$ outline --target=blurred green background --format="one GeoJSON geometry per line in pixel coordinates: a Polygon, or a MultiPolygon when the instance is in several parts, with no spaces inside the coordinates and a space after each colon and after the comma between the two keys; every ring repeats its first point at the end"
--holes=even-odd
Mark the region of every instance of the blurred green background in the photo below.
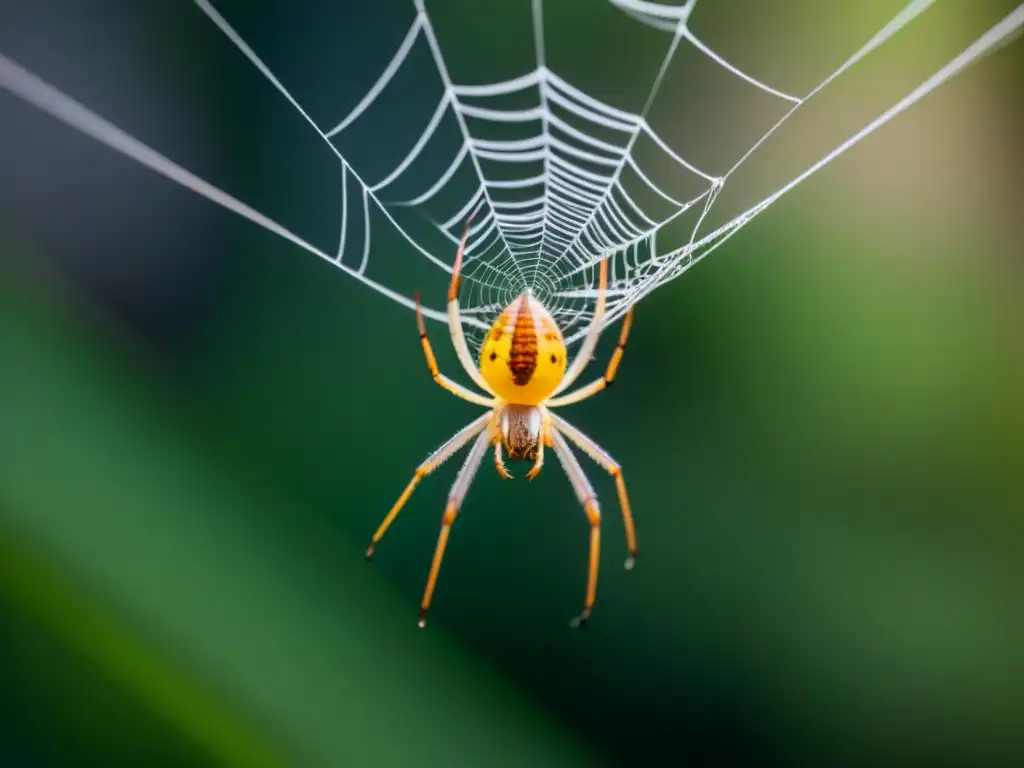
{"type": "MultiPolygon", "coordinates": [[[[630,573],[611,480],[587,465],[607,511],[598,606],[585,632],[568,628],[584,594],[587,525],[562,474],[553,464],[534,482],[504,482],[484,467],[454,531],[427,630],[416,630],[416,613],[455,461],[424,482],[368,567],[362,557],[369,536],[424,456],[478,411],[436,388],[425,374],[411,314],[322,263],[0,94],[0,698],[0,765],[216,765],[1020,765],[1024,759],[1024,304],[1022,300],[1020,43],[989,57],[796,189],[692,271],[642,302],[616,388],[563,413],[622,462],[630,489],[642,556],[630,573]]],[[[41,2],[0,11],[0,49],[171,157],[329,249],[337,236],[337,165],[195,8],[174,4],[41,2]]],[[[217,5],[326,124],[356,103],[405,32],[411,3],[217,5]]],[[[1012,2],[942,3],[832,90],[827,101],[774,143],[769,162],[735,185],[758,200],[919,83],[1009,10],[1012,2]]],[[[902,4],[702,4],[693,28],[725,56],[803,93],[870,37],[902,4]]],[[[548,0],[549,61],[601,96],[643,96],[660,52],[623,45],[596,59],[590,43],[622,30],[621,17],[602,4],[548,0]]],[[[528,3],[505,1],[467,11],[455,3],[427,3],[465,81],[494,80],[487,66],[531,66],[528,3]],[[507,29],[495,59],[473,64],[494,40],[479,29],[507,29]]],[[[731,101],[698,110],[670,92],[660,114],[673,145],[694,134],[711,153],[720,137],[754,129],[730,117],[731,101]]],[[[444,277],[383,238],[373,256],[384,268],[421,270],[424,293],[442,305],[444,277]]],[[[443,371],[458,372],[443,326],[429,326],[443,371]]],[[[360,159],[400,157],[387,141],[389,126],[360,159]]]]}

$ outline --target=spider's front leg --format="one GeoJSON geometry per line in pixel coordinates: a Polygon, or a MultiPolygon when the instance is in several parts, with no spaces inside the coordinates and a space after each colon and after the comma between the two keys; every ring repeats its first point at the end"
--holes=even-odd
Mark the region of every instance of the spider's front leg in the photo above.
{"type": "Polygon", "coordinates": [[[482,415],[467,425],[447,441],[416,468],[414,476],[373,535],[366,553],[366,560],[371,560],[378,544],[407,502],[422,479],[430,474],[479,434],[487,428],[489,422],[493,423],[493,411],[482,415]]]}
{"type": "Polygon", "coordinates": [[[551,433],[552,446],[566,473],[580,503],[583,507],[590,527],[590,549],[587,584],[583,612],[572,621],[572,626],[579,627],[587,622],[595,605],[600,553],[600,532],[601,514],[596,495],[577,460],[559,432],[552,428],[551,433]]]}
{"type": "Polygon", "coordinates": [[[493,446],[495,468],[501,478],[506,480],[514,478],[506,468],[503,456],[503,449],[507,449],[503,435],[501,418],[502,408],[497,408],[494,412],[494,416],[489,426],[489,439],[493,446]]]}
{"type": "Polygon", "coordinates": [[[526,475],[527,480],[533,480],[540,472],[543,466],[544,460],[544,444],[543,440],[539,440],[534,451],[534,461],[533,465],[526,475]]]}
{"type": "Polygon", "coordinates": [[[533,465],[526,475],[527,480],[532,480],[539,474],[543,467],[544,461],[544,451],[545,445],[551,447],[551,420],[545,410],[542,417],[542,424],[541,433],[536,444],[533,457],[534,461],[533,465]]]}
{"type": "Polygon", "coordinates": [[[485,455],[491,436],[484,432],[480,435],[467,456],[458,474],[450,492],[442,520],[442,524],[421,605],[419,624],[421,628],[425,626],[427,613],[431,603],[451,530],[476,471],[485,455]]]}
{"type": "Polygon", "coordinates": [[[508,472],[502,457],[502,452],[503,442],[500,437],[500,435],[493,438],[494,442],[494,461],[497,472],[504,479],[512,479],[513,476],[508,472]]]}
{"type": "Polygon", "coordinates": [[[623,518],[629,554],[625,562],[625,568],[630,571],[635,565],[637,554],[637,541],[634,522],[621,467],[609,454],[594,441],[564,419],[553,413],[549,416],[553,423],[553,427],[577,445],[614,478],[623,518]]]}

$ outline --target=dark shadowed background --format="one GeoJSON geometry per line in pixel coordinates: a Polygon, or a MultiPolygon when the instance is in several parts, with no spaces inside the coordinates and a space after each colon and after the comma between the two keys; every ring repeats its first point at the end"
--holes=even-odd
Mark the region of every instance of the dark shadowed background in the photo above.
{"type": "MultiPolygon", "coordinates": [[[[568,628],[583,599],[588,529],[569,486],[552,461],[536,482],[503,482],[485,464],[455,527],[427,629],[416,629],[417,609],[455,461],[424,482],[369,566],[362,559],[369,536],[424,456],[478,411],[429,382],[410,313],[329,266],[0,92],[0,700],[2,765],[861,765],[1024,765],[1024,346],[1020,42],[987,58],[800,186],[705,261],[641,303],[616,388],[564,412],[624,465],[641,543],[637,569],[624,572],[625,547],[611,480],[587,464],[606,511],[598,608],[585,632],[568,628]]],[[[155,148],[330,251],[337,242],[339,177],[336,159],[191,3],[48,0],[0,5],[0,50],[155,148]]],[[[324,125],[345,115],[385,65],[412,18],[411,2],[223,3],[216,4],[324,125]]],[[[916,86],[1013,7],[1013,2],[942,2],[840,82],[736,184],[741,206],[756,202],[916,86]]],[[[805,93],[899,11],[901,2],[742,2],[699,3],[693,27],[728,59],[805,93]]],[[[601,2],[546,0],[549,63],[598,96],[636,110],[662,53],[601,2]]],[[[483,83],[533,65],[528,1],[465,4],[436,0],[427,3],[458,80],[483,83]]],[[[683,62],[653,114],[673,144],[710,159],[757,138],[738,104],[703,86],[683,62]]],[[[373,252],[374,265],[443,304],[444,275],[385,233],[373,252]]],[[[359,163],[395,163],[406,126],[396,118],[341,149],[359,163]]],[[[443,325],[429,325],[442,369],[462,380],[443,325]]]]}

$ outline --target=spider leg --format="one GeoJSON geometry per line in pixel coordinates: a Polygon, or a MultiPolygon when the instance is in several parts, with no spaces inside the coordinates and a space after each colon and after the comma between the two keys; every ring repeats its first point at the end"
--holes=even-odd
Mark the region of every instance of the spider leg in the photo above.
{"type": "Polygon", "coordinates": [[[479,417],[459,431],[418,466],[411,481],[386,516],[374,534],[366,553],[367,560],[372,559],[377,545],[401,510],[408,501],[420,481],[463,447],[475,436],[486,428],[493,416],[491,411],[479,417]]]}
{"type": "Polygon", "coordinates": [[[494,404],[493,399],[478,394],[457,383],[440,373],[431,345],[427,336],[419,300],[419,295],[415,295],[417,321],[421,344],[427,361],[428,369],[433,379],[442,387],[458,397],[474,404],[489,408],[492,408],[494,404]]]}
{"type": "Polygon", "coordinates": [[[562,380],[552,393],[552,398],[571,386],[587,366],[592,356],[600,335],[606,304],[608,276],[608,256],[600,264],[598,292],[594,315],[578,352],[562,380]]]}
{"type": "Polygon", "coordinates": [[[624,563],[627,570],[634,568],[638,550],[634,522],[624,480],[620,466],[605,450],[575,427],[554,413],[550,413],[549,416],[557,430],[590,456],[594,461],[608,472],[615,480],[617,493],[622,513],[629,555],[624,563]]]}
{"type": "Polygon", "coordinates": [[[494,460],[497,472],[504,479],[512,479],[513,476],[507,471],[502,456],[502,441],[499,439],[494,442],[494,460]]]}
{"type": "Polygon", "coordinates": [[[595,601],[599,563],[601,514],[595,493],[575,456],[557,429],[551,429],[553,449],[562,464],[579,501],[583,506],[591,528],[588,579],[583,612],[571,622],[573,626],[582,626],[589,618],[595,601]]]}
{"type": "Polygon", "coordinates": [[[537,443],[535,457],[533,465],[526,475],[527,480],[532,480],[539,474],[543,467],[544,459],[544,449],[546,444],[550,446],[551,442],[550,431],[551,433],[551,424],[550,419],[546,413],[542,417],[541,436],[537,443]]]}
{"type": "Polygon", "coordinates": [[[633,319],[633,307],[628,310],[623,323],[618,343],[609,363],[605,373],[602,377],[579,389],[566,395],[548,400],[545,404],[548,407],[560,407],[577,403],[590,397],[610,386],[614,381],[625,350],[633,319]]]}
{"type": "Polygon", "coordinates": [[[494,394],[472,359],[464,334],[461,321],[459,302],[459,290],[461,282],[461,268],[464,254],[470,232],[470,226],[480,206],[467,219],[463,236],[458,249],[452,272],[452,278],[448,293],[448,302],[447,306],[449,323],[449,329],[454,349],[459,360],[466,372],[477,386],[489,394],[494,394]]]}
{"type": "Polygon", "coordinates": [[[536,447],[536,456],[532,466],[525,476],[528,480],[532,480],[539,474],[543,467],[544,459],[544,441],[540,440],[536,447]]]}
{"type": "Polygon", "coordinates": [[[485,432],[480,434],[466,458],[452,487],[444,513],[440,532],[421,605],[419,625],[422,629],[426,623],[426,615],[430,605],[447,544],[451,528],[457,516],[468,489],[488,447],[491,436],[485,432]]]}

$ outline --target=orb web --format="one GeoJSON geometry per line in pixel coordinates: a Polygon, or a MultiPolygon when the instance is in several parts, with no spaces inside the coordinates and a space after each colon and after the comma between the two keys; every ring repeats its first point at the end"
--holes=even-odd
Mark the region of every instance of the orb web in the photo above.
{"type": "MultiPolygon", "coordinates": [[[[842,76],[929,10],[935,0],[912,0],[836,68],[805,93],[792,93],[733,64],[697,33],[700,8],[696,0],[678,6],[639,0],[605,0],[630,24],[657,32],[665,50],[652,81],[634,85],[644,95],[642,107],[633,112],[594,96],[559,74],[547,61],[544,0],[528,0],[533,36],[534,65],[510,78],[487,82],[464,82],[454,79],[425,0],[412,0],[406,32],[361,98],[341,118],[312,114],[224,14],[206,0],[195,0],[195,6],[303,122],[341,173],[337,242],[317,245],[182,166],[0,54],[0,86],[116,150],[339,268],[343,273],[402,306],[413,308],[412,292],[396,288],[394,277],[411,258],[449,275],[465,221],[475,211],[464,259],[462,302],[464,331],[475,348],[495,315],[528,287],[545,303],[572,344],[581,338],[594,312],[598,262],[610,258],[607,323],[613,322],[644,296],[677,277],[720,246],[790,190],[973,63],[1015,37],[1024,23],[1024,4],[1016,8],[887,109],[758,201],[711,227],[711,213],[739,169],[763,149],[768,140],[842,76]],[[715,168],[675,148],[652,123],[650,113],[681,50],[704,57],[721,74],[775,102],[781,111],[737,157],[715,168]],[[381,105],[408,69],[422,70],[425,60],[431,69],[433,110],[421,120],[411,144],[389,148],[390,167],[372,172],[357,159],[347,138],[389,119],[381,105]],[[405,253],[375,247],[383,226],[405,253]],[[444,161],[426,178],[422,168],[425,157],[444,161]]],[[[446,322],[444,307],[426,300],[425,315],[446,322]]]]}

